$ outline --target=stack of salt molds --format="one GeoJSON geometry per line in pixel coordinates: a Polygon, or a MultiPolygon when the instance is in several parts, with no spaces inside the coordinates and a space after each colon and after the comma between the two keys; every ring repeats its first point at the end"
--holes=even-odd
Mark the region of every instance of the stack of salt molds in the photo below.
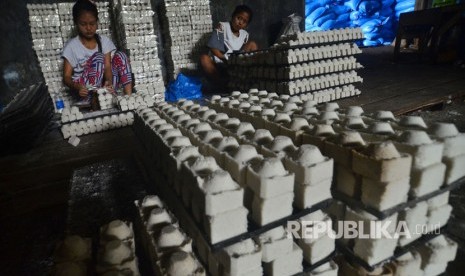
{"type": "MultiPolygon", "coordinates": [[[[229,177],[243,184],[248,181],[247,174],[251,171],[250,167],[255,166],[268,173],[276,163],[283,165],[281,159],[284,151],[278,147],[261,148],[262,143],[277,143],[266,129],[250,129],[250,124],[241,124],[238,118],[230,118],[225,114],[217,113],[213,110],[189,101],[181,101],[175,106],[164,102],[156,104],[154,109],[138,109],[134,129],[143,142],[154,166],[153,171],[163,171],[156,174],[157,182],[171,186],[178,195],[178,199],[171,198],[169,202],[182,202],[193,211],[193,215],[186,212],[179,217],[181,225],[188,215],[198,221],[205,218],[200,210],[215,203],[213,199],[222,194],[210,194],[210,205],[206,205],[194,199],[203,198],[201,190],[214,188],[221,182],[233,183],[229,177]],[[277,150],[274,157],[261,157],[257,152],[257,148],[270,154],[277,150]],[[231,174],[229,175],[222,169],[227,169],[231,174]],[[169,158],[160,158],[160,154],[169,158]],[[246,144],[238,145],[238,141],[246,144]],[[214,156],[203,156],[201,154],[214,156]]],[[[218,230],[207,235],[208,242],[204,239],[192,225],[185,227],[187,232],[192,231],[197,234],[190,234],[194,239],[202,260],[209,264],[210,273],[216,275],[217,271],[260,273],[260,249],[249,241],[226,248],[213,255],[208,243],[215,243],[212,238],[219,242],[231,236],[231,229],[225,227],[233,222],[235,228],[247,230],[237,215],[231,213],[227,220],[216,221],[217,225],[210,224],[210,229],[200,226],[204,231],[218,230]],[[240,260],[258,260],[247,266],[240,265],[240,260]]],[[[274,207],[265,204],[267,199],[255,197],[256,206],[247,206],[258,216],[257,223],[283,218],[290,213],[277,217],[264,212],[276,212],[276,209],[284,205],[279,201],[274,207]]],[[[282,260],[289,257],[284,253],[275,264],[271,258],[266,259],[269,267],[264,269],[281,271],[282,260]]],[[[326,246],[326,243],[319,240],[313,243],[309,241],[306,249],[311,257],[311,250],[319,250],[318,245],[326,246]]],[[[264,194],[280,191],[270,180],[263,190],[264,194]]],[[[335,265],[327,263],[321,268],[321,272],[334,270],[335,265]]],[[[238,185],[222,192],[239,194],[238,185]]],[[[302,250],[293,247],[289,254],[298,256],[302,250]]],[[[294,183],[293,179],[285,188],[292,192],[294,183]]],[[[292,210],[292,195],[288,206],[292,210]]],[[[169,189],[164,196],[172,196],[169,189]]],[[[228,199],[234,200],[235,196],[231,194],[228,199]]],[[[293,174],[287,172],[289,179],[293,174]]],[[[264,177],[265,182],[271,179],[264,177]]],[[[230,202],[229,206],[237,206],[230,202]]],[[[237,211],[244,210],[241,206],[237,211]]],[[[334,239],[331,246],[334,248],[334,239]]],[[[227,215],[228,211],[221,214],[227,215]]],[[[283,193],[287,195],[287,190],[283,193]]]]}
{"type": "Polygon", "coordinates": [[[156,275],[205,275],[205,271],[202,265],[198,261],[192,250],[192,239],[185,234],[182,228],[180,228],[174,215],[168,210],[166,205],[155,195],[149,195],[142,200],[134,202],[139,211],[138,221],[141,235],[141,243],[146,254],[149,257],[152,268],[152,273],[156,275]]]}
{"type": "Polygon", "coordinates": [[[132,223],[127,223],[120,220],[115,220],[101,227],[100,232],[100,242],[99,251],[97,255],[97,265],[96,269],[98,274],[114,273],[118,273],[132,275],[140,275],[139,272],[138,264],[135,247],[135,241],[132,223]]]}
{"type": "Polygon", "coordinates": [[[62,59],[60,58],[63,47],[63,40],[61,36],[56,36],[61,32],[60,27],[60,19],[58,12],[57,4],[27,4],[29,15],[30,28],[32,37],[33,48],[37,55],[41,69],[48,87],[50,95],[53,100],[58,96],[62,96],[65,106],[70,106],[71,98],[63,93],[62,76],[62,59]]]}
{"type": "Polygon", "coordinates": [[[108,109],[113,108],[116,102],[114,94],[108,91],[104,88],[102,88],[97,90],[98,99],[99,105],[101,110],[105,110],[108,109]]]}
{"type": "MultiPolygon", "coordinates": [[[[149,110],[147,112],[141,111],[136,122],[135,128],[149,151],[149,156],[153,152],[153,159],[158,159],[154,164],[157,170],[167,173],[167,178],[163,182],[170,179],[180,182],[172,185],[178,193],[178,200],[183,202],[187,208],[192,210],[195,218],[200,224],[210,243],[216,243],[243,233],[247,231],[247,211],[242,205],[242,189],[237,183],[233,181],[228,173],[220,168],[214,158],[200,155],[192,146],[193,141],[206,133],[200,133],[201,124],[189,136],[182,125],[173,120],[166,120],[174,110],[159,110],[160,114],[149,110]],[[230,204],[218,207],[224,198],[230,196],[230,204]],[[177,156],[186,162],[177,161],[177,156]],[[177,178],[176,174],[183,176],[177,178]],[[185,157],[191,157],[185,161],[185,157]],[[161,163],[160,160],[168,160],[161,163]],[[165,156],[160,159],[160,155],[165,156]],[[165,119],[160,118],[162,115],[165,119]]],[[[199,245],[199,252],[202,252],[201,245],[199,245]]]]}
{"type": "Polygon", "coordinates": [[[341,88],[353,83],[361,82],[362,78],[355,71],[363,67],[356,60],[354,55],[362,52],[352,41],[363,38],[360,28],[352,29],[343,29],[295,34],[287,37],[277,44],[268,49],[254,52],[232,55],[228,62],[231,76],[230,89],[244,90],[250,87],[256,87],[263,90],[274,91],[280,94],[287,94],[292,95],[306,93],[310,94],[311,98],[319,102],[327,102],[341,98],[359,95],[360,91],[354,88],[343,92],[341,88]]]}
{"type": "MultiPolygon", "coordinates": [[[[126,112],[122,113],[105,115],[91,118],[85,118],[75,121],[70,121],[66,123],[62,124],[61,130],[65,140],[73,136],[81,136],[89,134],[108,130],[127,126],[133,124],[134,118],[134,114],[131,112],[126,112]]],[[[68,116],[73,116],[72,114],[68,116]]]]}
{"type": "Polygon", "coordinates": [[[192,70],[197,68],[198,59],[200,51],[206,43],[212,30],[212,23],[210,7],[210,1],[206,0],[181,0],[165,0],[162,6],[161,19],[163,22],[164,41],[167,60],[167,69],[168,79],[172,80],[184,69],[192,70]]]}
{"type": "Polygon", "coordinates": [[[265,275],[293,275],[303,271],[302,263],[303,259],[302,250],[298,245],[294,243],[293,239],[289,237],[287,232],[281,225],[264,233],[255,238],[255,240],[262,250],[262,263],[265,275]]]}
{"type": "Polygon", "coordinates": [[[133,110],[137,109],[141,106],[149,107],[153,106],[155,102],[151,95],[144,95],[141,93],[137,93],[137,94],[118,96],[116,98],[117,104],[120,110],[124,111],[129,110],[133,110]]]}
{"type": "Polygon", "coordinates": [[[388,221],[392,224],[387,231],[393,235],[399,221],[403,221],[411,231],[411,238],[402,237],[391,239],[359,239],[342,241],[360,258],[369,265],[374,265],[392,256],[396,246],[405,246],[425,234],[445,225],[449,219],[451,207],[448,203],[448,184],[465,176],[465,171],[456,169],[462,164],[462,150],[455,153],[450,152],[451,145],[459,146],[465,142],[465,136],[459,133],[452,124],[434,124],[428,128],[421,118],[412,116],[397,118],[389,111],[379,111],[365,116],[361,107],[350,107],[343,110],[335,103],[328,103],[322,106],[316,106],[316,102],[310,100],[302,101],[301,97],[280,95],[252,89],[247,94],[234,91],[230,97],[213,96],[209,105],[219,111],[235,115],[257,127],[265,125],[273,135],[287,135],[296,141],[296,145],[309,143],[318,146],[326,156],[334,158],[336,179],[333,187],[337,197],[345,203],[340,203],[333,213],[337,220],[363,221],[366,229],[374,221],[381,223],[388,221]],[[290,123],[297,118],[306,118],[308,125],[301,123],[301,127],[290,127],[290,123]],[[409,200],[419,201],[398,209],[388,210],[409,200]],[[415,233],[416,225],[421,225],[421,231],[415,233]],[[449,151],[443,150],[444,144],[448,144],[449,151]]]}
{"type": "Polygon", "coordinates": [[[114,20],[116,27],[117,43],[120,48],[127,49],[127,53],[131,61],[131,66],[134,77],[135,88],[139,92],[156,96],[160,100],[164,100],[164,84],[162,71],[162,67],[159,55],[159,48],[158,41],[159,41],[157,21],[149,0],[136,1],[126,0],[123,0],[113,3],[114,20]]]}

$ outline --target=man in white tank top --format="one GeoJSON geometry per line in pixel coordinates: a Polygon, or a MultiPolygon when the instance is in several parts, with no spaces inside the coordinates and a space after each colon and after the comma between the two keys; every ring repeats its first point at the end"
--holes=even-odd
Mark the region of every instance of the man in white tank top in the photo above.
{"type": "Polygon", "coordinates": [[[253,14],[252,10],[248,6],[240,5],[235,8],[230,22],[220,22],[217,28],[213,32],[207,45],[210,50],[208,54],[201,55],[200,59],[201,65],[208,78],[214,82],[218,88],[224,88],[227,83],[227,75],[223,63],[227,63],[229,55],[235,51],[253,51],[258,49],[257,45],[254,41],[249,41],[249,34],[245,29],[251,21],[253,14]]]}

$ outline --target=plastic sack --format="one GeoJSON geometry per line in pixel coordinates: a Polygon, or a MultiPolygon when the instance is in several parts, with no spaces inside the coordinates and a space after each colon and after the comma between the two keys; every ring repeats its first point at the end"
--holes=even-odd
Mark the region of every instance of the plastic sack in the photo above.
{"type": "Polygon", "coordinates": [[[174,102],[180,99],[190,99],[190,100],[202,98],[201,86],[201,82],[199,78],[185,75],[181,73],[179,73],[175,81],[171,81],[168,85],[167,89],[165,93],[165,100],[168,102],[174,102]]]}

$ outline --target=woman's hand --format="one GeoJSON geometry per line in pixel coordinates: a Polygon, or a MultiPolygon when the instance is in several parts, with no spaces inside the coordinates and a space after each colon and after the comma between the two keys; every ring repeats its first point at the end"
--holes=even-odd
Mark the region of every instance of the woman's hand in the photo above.
{"type": "Polygon", "coordinates": [[[89,92],[87,88],[85,86],[81,85],[80,86],[80,87],[78,91],[80,97],[82,98],[86,98],[88,96],[89,92]]]}
{"type": "Polygon", "coordinates": [[[109,93],[115,94],[115,91],[110,81],[105,81],[104,86],[109,93]]]}

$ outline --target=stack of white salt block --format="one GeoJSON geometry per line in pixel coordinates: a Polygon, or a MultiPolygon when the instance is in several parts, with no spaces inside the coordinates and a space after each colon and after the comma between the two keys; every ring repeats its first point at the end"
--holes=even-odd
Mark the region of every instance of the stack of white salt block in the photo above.
{"type": "Polygon", "coordinates": [[[281,225],[264,233],[255,238],[256,243],[262,248],[262,264],[265,275],[271,275],[275,276],[280,275],[294,275],[303,271],[302,261],[303,261],[302,249],[298,245],[294,243],[293,239],[289,237],[287,232],[281,225]]]}
{"type": "Polygon", "coordinates": [[[148,252],[152,266],[153,272],[158,275],[205,275],[205,270],[199,262],[192,250],[192,241],[179,226],[175,217],[165,207],[162,201],[156,195],[150,195],[145,197],[142,201],[136,201],[135,203],[139,210],[139,214],[143,227],[143,242],[146,252],[148,252]]]}
{"type": "Polygon", "coordinates": [[[252,239],[247,239],[222,249],[218,252],[209,256],[209,272],[214,276],[229,275],[234,276],[257,275],[263,275],[263,269],[261,261],[262,259],[262,250],[260,246],[255,243],[252,239]]]}
{"type": "Polygon", "coordinates": [[[138,93],[136,94],[120,96],[117,96],[116,100],[118,106],[120,110],[124,111],[129,110],[133,110],[137,109],[142,106],[148,107],[152,107],[154,105],[155,101],[153,96],[146,94],[140,94],[138,93]]]}
{"type": "Polygon", "coordinates": [[[300,223],[299,239],[297,239],[297,243],[302,250],[305,261],[312,265],[321,261],[333,253],[335,249],[335,245],[334,232],[331,227],[332,223],[331,218],[326,214],[320,210],[317,211],[302,217],[298,221],[299,225],[300,223]]]}
{"type": "MultiPolygon", "coordinates": [[[[228,130],[239,139],[246,143],[250,143],[260,149],[264,156],[283,158],[286,168],[290,171],[300,175],[300,178],[295,180],[295,195],[298,207],[304,209],[331,197],[330,189],[332,177],[333,166],[333,162],[328,158],[323,157],[318,149],[314,146],[306,145],[299,149],[294,146],[291,139],[285,136],[278,136],[273,139],[269,131],[265,130],[255,130],[250,124],[240,123],[229,125],[229,119],[235,119],[219,114],[210,109],[200,112],[203,118],[208,120],[210,116],[214,126],[218,116],[222,120],[226,121],[224,125],[226,130],[221,131],[228,133],[228,130]],[[268,141],[262,145],[256,143],[264,138],[268,141]],[[301,161],[295,161],[288,156],[294,156],[301,161]],[[302,161],[303,165],[298,163],[302,161]]],[[[249,150],[243,149],[231,152],[234,154],[242,153],[243,157],[248,161],[259,156],[252,146],[248,144],[249,150]]],[[[240,179],[238,164],[234,162],[229,154],[225,154],[225,158],[233,171],[236,178],[240,179]]],[[[250,197],[246,191],[245,206],[249,206],[250,197]]],[[[242,177],[241,182],[246,182],[242,177]]],[[[221,128],[221,126],[217,125],[215,127],[221,128]]],[[[226,140],[226,137],[221,140],[226,140]]]]}
{"type": "Polygon", "coordinates": [[[114,107],[115,105],[115,96],[114,94],[109,92],[108,90],[104,88],[99,88],[101,89],[97,89],[97,95],[99,103],[100,109],[103,110],[109,109],[114,107]]]}
{"type": "Polygon", "coordinates": [[[127,126],[128,125],[132,125],[134,121],[134,114],[131,112],[124,113],[116,114],[102,116],[85,120],[63,124],[61,128],[62,133],[65,139],[67,139],[73,136],[81,136],[89,134],[127,126]]]}
{"type": "Polygon", "coordinates": [[[181,188],[182,192],[183,201],[186,206],[191,207],[195,218],[201,224],[211,243],[216,243],[241,234],[247,232],[247,209],[243,207],[243,190],[230,176],[228,172],[221,170],[213,157],[207,157],[201,156],[196,159],[184,162],[182,171],[184,178],[184,183],[181,188]],[[226,200],[230,204],[225,204],[226,200]]]}
{"type": "Polygon", "coordinates": [[[370,266],[377,264],[380,262],[393,256],[396,247],[398,243],[398,237],[395,233],[397,228],[398,218],[398,212],[382,220],[377,219],[376,217],[363,210],[352,209],[346,206],[345,221],[350,221],[363,224],[362,228],[358,228],[359,236],[353,239],[342,240],[353,250],[355,255],[362,259],[370,266]],[[372,233],[371,230],[377,230],[371,227],[375,224],[372,222],[375,222],[379,228],[385,224],[390,224],[385,228],[389,236],[375,237],[377,233],[372,233]],[[362,236],[362,231],[367,236],[362,236]]]}
{"type": "Polygon", "coordinates": [[[134,235],[131,223],[127,223],[120,220],[115,220],[101,227],[100,232],[100,243],[97,261],[97,268],[96,266],[97,273],[101,274],[113,272],[123,273],[129,273],[129,275],[140,275],[138,267],[137,257],[135,253],[135,246],[134,235]]]}
{"type": "Polygon", "coordinates": [[[83,113],[81,113],[78,107],[74,106],[72,107],[65,107],[62,112],[61,122],[64,123],[72,121],[79,120],[84,118],[83,113]]]}
{"type": "Polygon", "coordinates": [[[66,236],[63,241],[58,244],[54,252],[54,260],[53,275],[61,276],[72,275],[88,275],[89,270],[89,266],[91,259],[92,255],[91,238],[83,238],[77,235],[66,236]]]}
{"type": "Polygon", "coordinates": [[[335,169],[335,188],[336,190],[354,198],[360,198],[361,190],[362,178],[360,174],[356,173],[352,170],[353,163],[353,159],[352,157],[354,150],[362,150],[366,145],[366,143],[361,136],[359,132],[348,130],[340,133],[324,141],[324,154],[329,157],[334,159],[336,164],[335,169]]]}
{"type": "Polygon", "coordinates": [[[332,198],[331,191],[330,192],[333,175],[333,159],[323,156],[318,148],[312,145],[303,145],[291,155],[288,155],[284,160],[285,168],[295,174],[294,192],[295,196],[295,206],[301,209],[305,209],[325,200],[332,198]]]}
{"type": "Polygon", "coordinates": [[[281,160],[276,157],[270,157],[260,160],[255,160],[247,166],[247,172],[246,181],[248,186],[253,191],[254,195],[252,203],[252,218],[258,225],[262,226],[274,221],[284,218],[292,214],[293,209],[292,205],[294,197],[294,174],[286,170],[281,160]]]}
{"type": "Polygon", "coordinates": [[[424,244],[421,245],[411,251],[404,254],[398,257],[394,260],[395,276],[410,275],[420,275],[431,276],[442,275],[446,270],[449,261],[453,261],[456,257],[458,247],[457,243],[443,235],[438,235],[424,244]]]}
{"type": "Polygon", "coordinates": [[[453,261],[455,259],[458,246],[457,247],[457,243],[448,238],[443,235],[439,235],[422,246],[420,246],[417,250],[421,257],[421,268],[424,276],[432,276],[439,275],[445,272],[449,261],[453,261]]]}
{"type": "MultiPolygon", "coordinates": [[[[214,158],[201,156],[192,148],[194,151],[190,153],[186,153],[185,157],[189,156],[190,160],[185,160],[180,164],[181,160],[176,160],[176,165],[180,170],[182,177],[174,187],[182,196],[183,201],[186,207],[192,209],[194,216],[198,222],[202,224],[204,230],[209,238],[210,242],[215,243],[238,235],[247,231],[247,215],[248,211],[243,207],[243,190],[237,183],[232,180],[228,172],[221,170],[214,158]],[[229,200],[229,204],[224,204],[224,199],[229,200]]],[[[211,127],[205,123],[198,123],[192,126],[193,130],[189,132],[190,139],[182,135],[180,129],[176,128],[168,128],[165,132],[160,131],[161,126],[167,125],[164,119],[156,119],[157,115],[153,115],[154,121],[149,125],[154,128],[156,133],[159,137],[158,147],[153,150],[167,156],[173,153],[181,152],[181,147],[176,146],[179,150],[174,149],[170,142],[185,140],[184,144],[178,146],[186,147],[191,146],[190,141],[191,140],[200,146],[200,152],[203,146],[217,136],[208,133],[216,133],[211,131],[211,127]]],[[[175,107],[170,107],[166,106],[161,110],[171,117],[170,121],[177,125],[173,118],[179,118],[185,113],[175,107]]],[[[145,114],[149,116],[149,111],[145,114]]]]}
{"type": "Polygon", "coordinates": [[[259,155],[255,147],[251,145],[246,144],[242,144],[234,150],[225,153],[224,158],[224,168],[230,173],[232,178],[243,188],[244,192],[244,206],[250,210],[252,207],[253,196],[254,194],[250,187],[247,184],[247,167],[250,162],[256,162],[264,157],[259,155]]]}
{"type": "Polygon", "coordinates": [[[231,177],[228,172],[220,169],[212,172],[204,178],[198,176],[196,185],[194,185],[192,200],[192,211],[196,220],[200,223],[204,225],[206,232],[210,235],[212,243],[214,243],[247,231],[247,225],[246,216],[248,212],[243,205],[243,190],[231,177]],[[234,225],[234,231],[229,236],[227,233],[232,231],[229,228],[234,225]]]}
{"type": "Polygon", "coordinates": [[[462,169],[465,167],[465,133],[459,133],[455,125],[446,123],[435,123],[430,127],[428,131],[431,137],[444,144],[443,150],[442,161],[446,166],[445,184],[450,184],[455,181],[465,176],[465,170],[462,169]]]}
{"type": "Polygon", "coordinates": [[[366,205],[380,211],[385,210],[407,201],[409,189],[411,161],[411,155],[399,153],[395,146],[390,140],[389,142],[373,143],[361,151],[353,151],[353,171],[362,176],[361,201],[366,205]]]}
{"type": "Polygon", "coordinates": [[[425,131],[419,130],[406,130],[400,135],[395,144],[398,150],[410,154],[412,157],[412,165],[410,186],[410,194],[414,197],[420,197],[435,191],[439,189],[443,185],[446,168],[446,165],[441,162],[442,161],[443,143],[431,139],[425,131]]]}

